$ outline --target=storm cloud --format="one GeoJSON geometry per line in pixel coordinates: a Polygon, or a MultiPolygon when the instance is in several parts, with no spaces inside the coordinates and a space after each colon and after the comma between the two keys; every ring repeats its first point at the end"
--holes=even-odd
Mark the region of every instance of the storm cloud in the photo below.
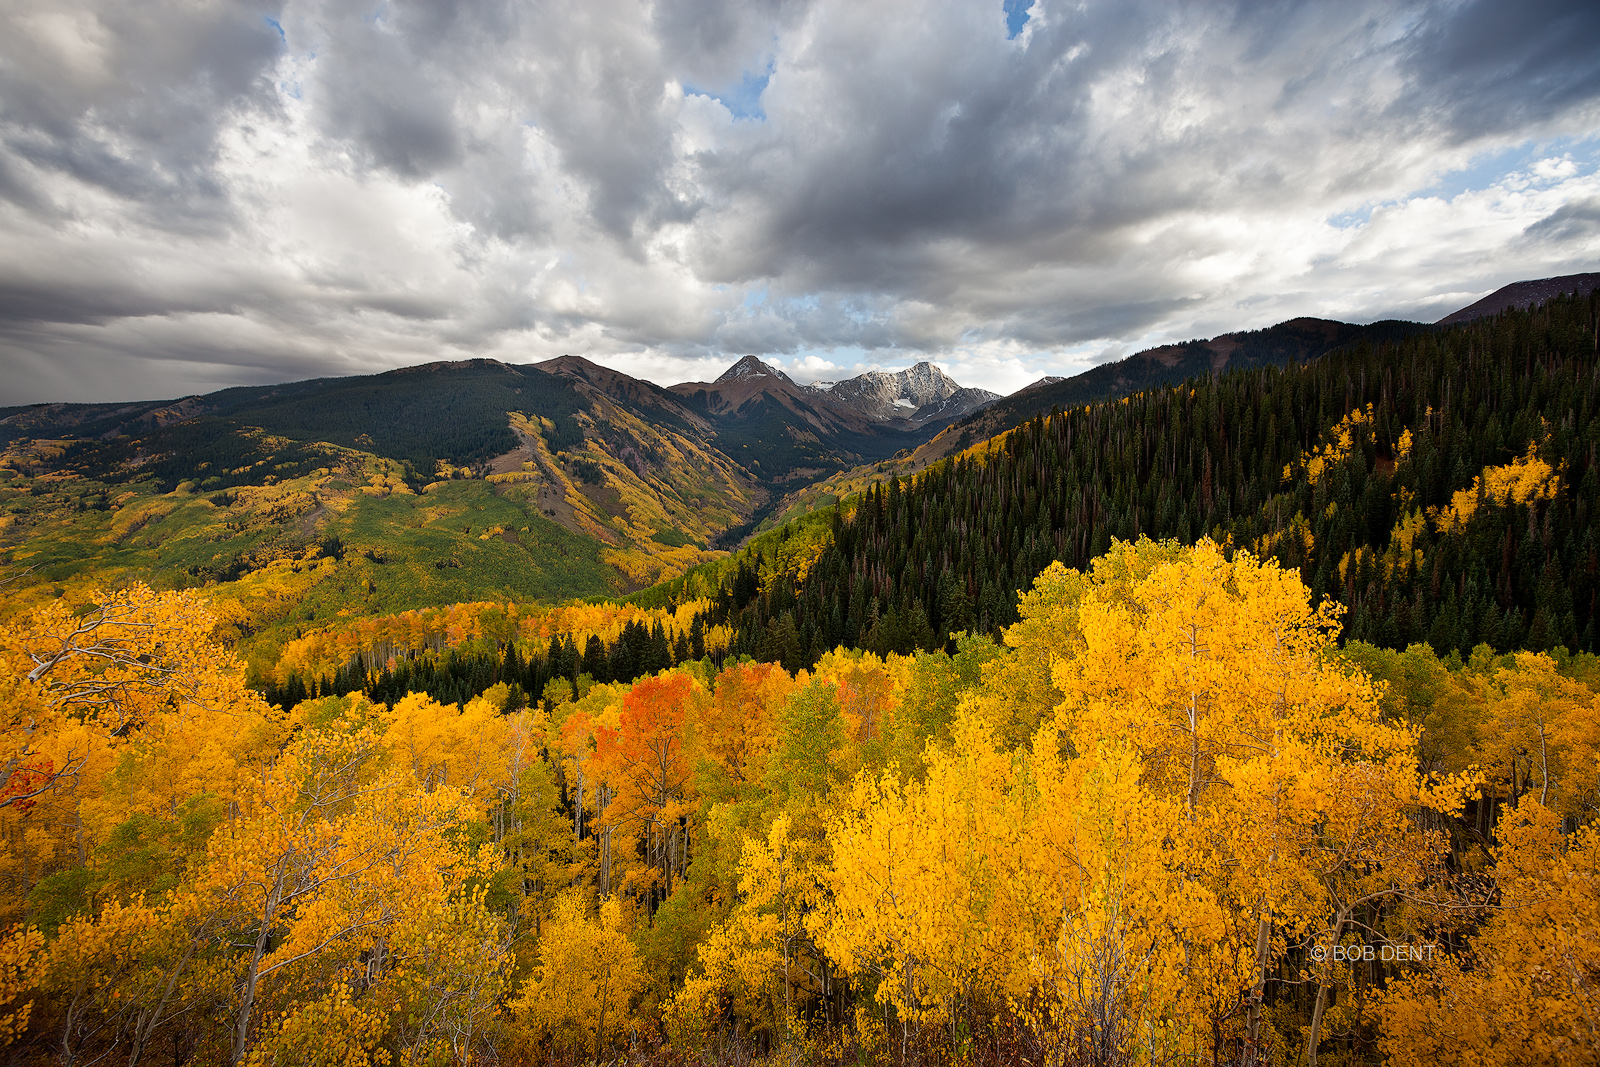
{"type": "Polygon", "coordinates": [[[483,355],[523,363],[572,352],[666,383],[713,375],[741,354],[757,353],[811,379],[934,358],[965,383],[1004,391],[1160,342],[1270,324],[1292,316],[1436,318],[1509,281],[1596,269],[1600,250],[1600,9],[1589,3],[1034,3],[1020,26],[994,3],[821,0],[532,3],[470,2],[0,0],[0,403],[172,396],[223,387],[483,355]]]}

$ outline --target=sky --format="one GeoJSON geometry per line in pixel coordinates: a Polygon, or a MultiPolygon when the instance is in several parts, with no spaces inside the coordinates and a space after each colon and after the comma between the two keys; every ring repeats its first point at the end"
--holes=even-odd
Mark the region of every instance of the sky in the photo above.
{"type": "Polygon", "coordinates": [[[150,399],[477,356],[524,364],[570,353],[664,384],[713,378],[741,355],[755,353],[805,382],[932,360],[964,384],[1004,392],[1153,346],[1311,315],[1357,322],[1393,317],[1432,321],[1513,280],[1600,270],[1600,6],[1591,2],[1115,2],[854,0],[479,0],[0,0],[0,404],[150,399]]]}

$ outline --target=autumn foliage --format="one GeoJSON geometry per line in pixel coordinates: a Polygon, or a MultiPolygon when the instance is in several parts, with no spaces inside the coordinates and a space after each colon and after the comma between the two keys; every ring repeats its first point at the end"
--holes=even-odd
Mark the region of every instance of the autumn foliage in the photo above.
{"type": "MultiPolygon", "coordinates": [[[[1585,655],[1480,652],[1467,660],[1338,643],[1338,609],[1313,603],[1296,574],[1221,545],[1117,542],[1085,573],[1054,565],[1022,597],[1004,640],[957,634],[947,651],[903,657],[839,648],[799,673],[773,663],[691,658],[627,683],[566,676],[519,701],[504,682],[456,704],[417,691],[380,701],[359,690],[276,708],[257,695],[196,596],[134,587],[37,609],[0,633],[0,693],[7,718],[0,795],[0,1045],[17,1063],[386,1064],[641,1062],[1026,1062],[1055,1064],[1594,1063],[1597,1051],[1600,663],[1585,655]]],[[[519,639],[549,616],[479,606],[359,628],[350,649],[419,641],[444,626],[463,642],[519,639]]],[[[350,650],[319,636],[288,650],[302,664],[336,661],[350,650]]],[[[601,631],[622,616],[577,607],[565,622],[601,631]]]]}

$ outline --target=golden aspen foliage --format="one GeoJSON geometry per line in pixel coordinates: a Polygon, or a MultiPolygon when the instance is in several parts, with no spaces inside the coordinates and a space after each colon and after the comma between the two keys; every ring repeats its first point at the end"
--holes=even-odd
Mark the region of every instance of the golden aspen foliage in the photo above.
{"type": "MultiPolygon", "coordinates": [[[[890,664],[870,651],[839,649],[822,655],[811,674],[835,685],[847,739],[864,753],[882,749],[885,739],[893,735],[894,718],[904,686],[904,673],[891,672],[890,664]]],[[[890,654],[892,660],[902,664],[906,658],[890,654]]]]}
{"type": "Polygon", "coordinates": [[[190,714],[224,715],[243,705],[259,705],[260,696],[245,686],[234,655],[213,641],[214,617],[195,594],[188,592],[157,592],[137,583],[123,590],[94,592],[87,610],[77,614],[62,600],[50,602],[24,621],[13,642],[31,664],[25,679],[41,688],[47,705],[93,723],[108,735],[120,735],[142,726],[159,708],[172,707],[190,714]]]}
{"type": "Polygon", "coordinates": [[[1077,623],[1077,609],[1087,577],[1056,562],[1047,567],[1036,579],[1031,589],[1023,592],[1018,604],[1019,621],[1007,628],[1002,636],[1008,652],[982,665],[982,683],[964,697],[968,710],[982,718],[1000,743],[1009,749],[1027,745],[1037,728],[1054,712],[1061,699],[1051,676],[1051,665],[1055,657],[1071,655],[1081,646],[1077,623]]]}
{"type": "Polygon", "coordinates": [[[51,1043],[69,1059],[91,1060],[106,1049],[126,1045],[131,1060],[137,1060],[164,1025],[218,996],[226,996],[230,976],[210,967],[197,941],[206,917],[182,915],[169,907],[155,906],[138,899],[125,906],[112,899],[94,916],[77,916],[63,923],[43,958],[39,988],[68,1009],[52,1017],[51,1043]]]}
{"type": "Polygon", "coordinates": [[[1589,687],[1561,674],[1554,659],[1545,653],[1518,652],[1478,671],[1472,663],[1463,680],[1477,690],[1462,702],[1481,709],[1482,720],[1473,748],[1478,764],[1498,785],[1497,792],[1514,800],[1525,794],[1534,796],[1541,805],[1568,814],[1593,809],[1600,780],[1595,773],[1600,754],[1600,697],[1589,687]]]}
{"type": "Polygon", "coordinates": [[[502,1007],[510,991],[515,963],[509,925],[488,907],[486,886],[478,885],[447,895],[432,895],[421,901],[406,925],[397,928],[390,950],[396,962],[390,989],[384,990],[398,1005],[387,1022],[392,1029],[401,1064],[449,1063],[462,1064],[488,1061],[503,1035],[502,1007]]]}
{"type": "Polygon", "coordinates": [[[31,999],[17,1003],[34,983],[35,958],[44,946],[44,938],[36,928],[13,927],[0,936],[0,1049],[10,1045],[27,1029],[32,1003],[31,999]]]}
{"type": "Polygon", "coordinates": [[[83,867],[92,851],[132,814],[142,813],[174,821],[189,798],[204,792],[226,803],[236,791],[239,777],[274,749],[279,736],[270,707],[244,683],[237,658],[213,639],[214,617],[195,595],[133,585],[119,591],[94,591],[91,602],[75,610],[63,600],[52,601],[0,633],[0,704],[6,716],[0,754],[0,871],[6,890],[0,909],[16,915],[24,898],[52,873],[83,867]]]}
{"type": "Polygon", "coordinates": [[[405,760],[417,784],[427,792],[442,787],[457,789],[482,802],[509,788],[513,774],[507,758],[511,751],[508,721],[500,712],[504,696],[504,686],[500,694],[490,691],[462,706],[440,704],[425,694],[412,693],[395,703],[383,741],[396,757],[405,760]]]}
{"type": "Polygon", "coordinates": [[[775,817],[765,840],[745,837],[739,869],[738,902],[727,919],[712,929],[698,949],[699,974],[691,975],[668,1006],[669,1027],[681,1041],[703,1044],[717,1016],[730,1006],[734,1014],[782,1043],[802,1031],[797,1015],[802,994],[827,994],[827,963],[817,950],[805,926],[805,918],[818,898],[819,866],[791,836],[792,822],[786,814],[775,817]]]}
{"type": "Polygon", "coordinates": [[[1045,728],[1035,740],[1019,873],[1008,887],[1007,919],[1024,951],[1013,961],[1012,1006],[1045,1040],[1048,1053],[1059,1062],[1160,1063],[1180,1049],[1195,1025],[1185,972],[1186,946],[1177,932],[1190,927],[1194,910],[1208,903],[1206,888],[1175,870],[1180,859],[1170,829],[1182,817],[1174,798],[1154,796],[1141,787],[1138,755],[1114,739],[1071,761],[1063,760],[1055,733],[1045,728]]]}
{"type": "Polygon", "coordinates": [[[1018,874],[1020,817],[1009,791],[1012,761],[995,749],[984,725],[963,717],[955,725],[952,744],[929,746],[925,781],[904,781],[891,771],[878,780],[858,777],[841,811],[826,822],[833,863],[822,877],[827,899],[810,921],[817,943],[847,975],[877,979],[877,998],[917,1024],[952,1022],[971,1004],[1026,990],[1015,985],[1013,929],[1001,905],[1003,885],[1018,874]]]}
{"type": "Polygon", "coordinates": [[[548,1039],[561,1049],[590,1051],[598,1059],[609,1037],[624,1030],[629,1024],[631,1003],[645,983],[637,952],[627,935],[622,904],[611,896],[601,902],[595,916],[581,891],[575,889],[560,896],[540,941],[538,966],[510,1007],[513,1017],[535,1040],[548,1039]]]}
{"type": "Polygon", "coordinates": [[[453,892],[482,870],[482,864],[453,847],[449,834],[467,818],[463,794],[443,787],[429,793],[416,789],[409,768],[388,759],[373,727],[345,719],[330,729],[305,729],[252,791],[241,798],[241,814],[212,835],[206,862],[174,896],[172,907],[186,916],[204,916],[213,945],[231,948],[237,979],[230,1005],[231,1064],[243,1062],[261,1031],[263,1012],[274,1020],[265,1034],[275,1042],[299,1011],[322,1013],[344,1010],[339,1003],[307,1003],[301,983],[319,987],[340,982],[371,986],[386,979],[394,940],[429,900],[453,892]]]}
{"type": "MultiPolygon", "coordinates": [[[[1172,558],[1171,546],[1124,545],[1107,554],[1116,568],[1102,581],[1098,562],[1076,610],[1083,651],[1056,659],[1052,677],[1063,698],[1056,722],[1079,753],[1116,738],[1139,753],[1143,788],[1180,806],[1181,816],[1170,830],[1179,852],[1174,865],[1206,892],[1189,910],[1184,937],[1193,1002],[1218,1025],[1234,1019],[1241,990],[1250,1002],[1237,1039],[1253,1050],[1270,1041],[1259,1014],[1264,977],[1286,951],[1286,936],[1309,934],[1345,899],[1335,886],[1376,859],[1372,853],[1399,850],[1410,828],[1404,813],[1422,803],[1413,732],[1382,720],[1378,691],[1366,676],[1335,661],[1336,607],[1312,608],[1297,574],[1204,541],[1172,558]],[[1332,830],[1354,819],[1348,840],[1331,841],[1332,830]]],[[[1427,866],[1419,861],[1385,869],[1385,893],[1414,884],[1427,866]]],[[[1427,854],[1444,846],[1431,838],[1414,847],[1427,854]]]]}
{"type": "Polygon", "coordinates": [[[717,766],[732,788],[760,784],[764,779],[767,760],[774,742],[779,713],[785,699],[796,685],[796,679],[776,664],[742,663],[727,666],[716,677],[714,691],[700,718],[704,752],[717,766]]]}
{"type": "Polygon", "coordinates": [[[389,1013],[376,1001],[356,996],[347,984],[333,982],[307,989],[304,996],[296,1001],[294,1010],[271,1018],[262,1026],[259,1040],[239,1062],[246,1067],[281,1067],[290,1063],[310,1067],[388,1067],[395,1062],[389,1051],[381,1046],[389,1024],[389,1013]]]}
{"type": "Polygon", "coordinates": [[[1538,442],[1530,442],[1526,454],[1505,465],[1485,468],[1470,486],[1454,493],[1448,506],[1442,509],[1429,509],[1429,516],[1439,533],[1453,533],[1462,529],[1473,519],[1480,501],[1496,505],[1527,504],[1553,499],[1560,490],[1562,472],[1538,456],[1538,442]]]}
{"type": "Polygon", "coordinates": [[[1380,1050],[1393,1067],[1509,1067],[1526,1064],[1574,1065],[1600,1062],[1600,886],[1600,832],[1593,824],[1563,835],[1560,818],[1529,795],[1503,820],[1495,874],[1502,899],[1459,957],[1429,951],[1410,975],[1391,984],[1379,1003],[1380,1050]]]}
{"type": "MultiPolygon", "coordinates": [[[[1354,449],[1374,440],[1376,431],[1374,406],[1370,403],[1364,408],[1356,408],[1347,414],[1324,434],[1322,443],[1312,451],[1301,455],[1299,463],[1286,466],[1283,472],[1284,481],[1290,480],[1297,467],[1306,473],[1308,481],[1315,485],[1330,469],[1348,459],[1354,449]]],[[[1402,454],[1409,449],[1409,439],[1404,439],[1397,451],[1402,454]]]]}

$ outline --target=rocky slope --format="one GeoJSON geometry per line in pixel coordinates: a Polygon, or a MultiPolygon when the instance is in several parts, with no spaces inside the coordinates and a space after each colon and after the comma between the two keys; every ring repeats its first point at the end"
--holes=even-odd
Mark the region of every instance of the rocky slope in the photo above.
{"type": "Polygon", "coordinates": [[[880,421],[905,420],[920,426],[936,419],[958,419],[998,399],[999,395],[986,390],[962,387],[932,363],[924,361],[899,372],[871,371],[857,377],[834,383],[814,383],[809,389],[828,398],[831,402],[852,408],[880,421]]]}

